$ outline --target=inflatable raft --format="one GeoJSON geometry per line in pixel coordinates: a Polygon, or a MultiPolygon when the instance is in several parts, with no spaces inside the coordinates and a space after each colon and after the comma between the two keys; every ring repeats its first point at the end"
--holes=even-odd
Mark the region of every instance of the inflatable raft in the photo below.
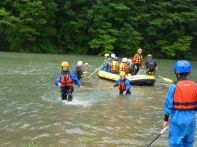
{"type": "MultiPolygon", "coordinates": [[[[146,86],[150,86],[154,85],[155,81],[155,76],[148,75],[142,74],[144,75],[140,74],[138,75],[128,75],[127,74],[126,79],[128,79],[132,85],[146,86]]],[[[98,72],[98,76],[101,78],[113,81],[117,81],[120,78],[119,75],[111,73],[101,70],[98,72]]]]}

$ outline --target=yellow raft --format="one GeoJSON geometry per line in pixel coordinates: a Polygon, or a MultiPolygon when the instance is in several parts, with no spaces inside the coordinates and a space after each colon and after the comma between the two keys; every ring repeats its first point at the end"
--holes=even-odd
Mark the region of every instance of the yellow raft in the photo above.
{"type": "MultiPolygon", "coordinates": [[[[146,86],[150,86],[154,85],[155,81],[155,76],[147,75],[130,75],[130,74],[126,76],[126,79],[128,79],[132,85],[146,86]]],[[[113,81],[117,81],[120,78],[119,75],[111,73],[101,70],[99,71],[98,72],[98,76],[101,78],[113,81]]]]}

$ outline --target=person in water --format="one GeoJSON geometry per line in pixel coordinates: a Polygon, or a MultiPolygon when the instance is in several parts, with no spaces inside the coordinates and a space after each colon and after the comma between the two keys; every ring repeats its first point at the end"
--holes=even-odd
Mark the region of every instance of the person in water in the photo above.
{"type": "Polygon", "coordinates": [[[155,60],[153,58],[151,54],[148,54],[144,64],[145,65],[146,73],[149,75],[155,75],[157,68],[157,64],[155,60]]]}
{"type": "Polygon", "coordinates": [[[75,74],[73,72],[69,71],[69,66],[70,66],[68,62],[66,61],[65,61],[61,63],[61,71],[57,76],[56,81],[55,79],[55,84],[60,88],[61,96],[62,100],[65,100],[72,101],[73,97],[72,92],[74,91],[73,82],[81,88],[80,83],[80,82],[77,78],[75,74]]]}
{"type": "Polygon", "coordinates": [[[170,147],[193,147],[193,144],[195,140],[195,113],[197,110],[197,84],[193,81],[188,79],[188,75],[192,72],[192,68],[189,62],[185,60],[178,60],[174,65],[174,70],[177,80],[174,84],[170,85],[164,106],[164,115],[165,113],[164,122],[164,127],[169,127],[169,134],[168,143],[170,147]],[[169,120],[169,116],[171,116],[170,121],[169,120]]]}
{"type": "Polygon", "coordinates": [[[130,82],[124,77],[126,77],[126,73],[123,71],[121,71],[119,75],[120,77],[120,79],[112,86],[114,87],[119,86],[119,94],[122,95],[131,94],[131,90],[130,92],[131,87],[130,82]]]}
{"type": "Polygon", "coordinates": [[[83,69],[82,71],[83,62],[82,61],[78,61],[77,64],[77,66],[75,70],[75,73],[79,81],[83,76],[83,69]]]}

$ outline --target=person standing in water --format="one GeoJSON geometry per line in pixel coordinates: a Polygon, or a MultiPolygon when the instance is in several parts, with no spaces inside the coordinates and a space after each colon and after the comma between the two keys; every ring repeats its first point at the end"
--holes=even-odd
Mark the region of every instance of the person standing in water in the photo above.
{"type": "Polygon", "coordinates": [[[119,86],[119,95],[122,95],[131,94],[130,88],[131,88],[130,82],[124,77],[126,77],[126,73],[123,71],[121,71],[119,75],[120,77],[120,79],[114,84],[112,88],[118,86],[119,86]]]}
{"type": "Polygon", "coordinates": [[[169,134],[168,143],[170,147],[193,147],[193,144],[195,140],[195,127],[196,123],[195,122],[196,118],[195,115],[197,108],[197,86],[195,82],[191,80],[188,79],[188,75],[192,72],[192,68],[189,62],[185,60],[178,60],[174,65],[174,70],[177,80],[176,82],[169,87],[168,93],[165,101],[164,108],[164,115],[165,113],[164,122],[164,127],[168,127],[169,125],[169,134]],[[170,121],[169,120],[169,116],[171,116],[170,121]]]}
{"type": "Polygon", "coordinates": [[[83,62],[82,61],[78,61],[77,64],[77,66],[75,70],[75,73],[79,81],[83,76],[83,69],[82,71],[83,62]]]}
{"type": "Polygon", "coordinates": [[[78,80],[76,76],[73,72],[69,71],[69,66],[70,66],[68,62],[66,61],[65,61],[61,63],[61,71],[57,76],[56,81],[55,79],[55,84],[60,88],[61,96],[62,100],[65,100],[72,101],[73,97],[72,93],[74,90],[73,83],[79,86],[80,87],[81,87],[80,85],[80,81],[78,80]]]}

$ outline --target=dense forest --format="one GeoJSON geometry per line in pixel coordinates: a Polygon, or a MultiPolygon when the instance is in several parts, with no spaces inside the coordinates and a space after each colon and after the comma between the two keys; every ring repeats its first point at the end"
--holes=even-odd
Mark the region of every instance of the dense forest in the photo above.
{"type": "Polygon", "coordinates": [[[150,53],[159,58],[185,58],[190,59],[197,54],[197,4],[196,0],[1,0],[0,5],[0,50],[3,51],[29,52],[44,53],[71,53],[82,54],[101,55],[107,52],[108,53],[114,52],[119,55],[123,55],[132,56],[136,51],[136,49],[140,47],[144,49],[144,54],[150,53]]]}

